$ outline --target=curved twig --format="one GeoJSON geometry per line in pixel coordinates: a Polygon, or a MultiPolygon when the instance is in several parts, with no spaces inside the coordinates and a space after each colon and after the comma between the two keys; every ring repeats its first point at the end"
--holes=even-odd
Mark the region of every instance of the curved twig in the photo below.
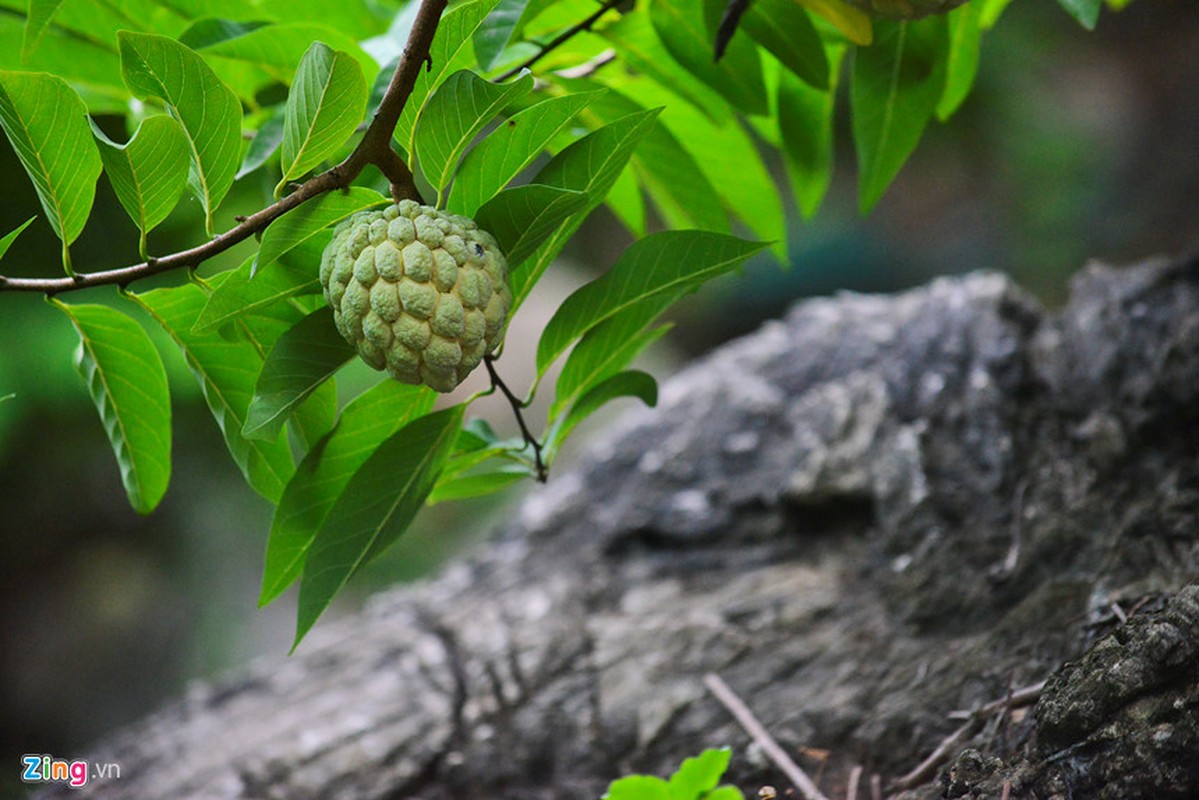
{"type": "Polygon", "coordinates": [[[294,192],[252,215],[239,219],[238,225],[199,246],[131,266],[59,278],[14,278],[0,276],[0,291],[40,292],[52,296],[59,293],[104,285],[126,286],[133,281],[183,267],[194,268],[204,261],[265,230],[274,220],[308,200],[329,191],[348,187],[369,163],[376,165],[391,182],[394,196],[418,198],[411,172],[391,147],[391,137],[421,69],[429,58],[430,47],[447,0],[422,0],[400,61],[372,121],[358,145],[341,163],[301,184],[294,192]]]}
{"type": "Polygon", "coordinates": [[[525,443],[533,449],[538,482],[545,483],[547,479],[547,469],[542,454],[543,447],[530,430],[522,414],[526,404],[516,397],[500,377],[494,366],[494,360],[492,356],[484,356],[484,362],[489,374],[493,389],[497,387],[509,402],[516,418],[525,443]]]}

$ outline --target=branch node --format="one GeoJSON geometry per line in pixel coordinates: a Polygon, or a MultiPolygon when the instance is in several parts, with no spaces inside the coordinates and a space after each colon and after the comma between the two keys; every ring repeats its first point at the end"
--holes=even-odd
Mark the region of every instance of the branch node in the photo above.
{"type": "Polygon", "coordinates": [[[524,418],[523,409],[528,405],[515,396],[500,377],[494,366],[494,358],[488,355],[484,357],[484,362],[489,374],[493,389],[499,389],[511,405],[519,426],[525,444],[533,449],[537,482],[542,483],[547,483],[548,471],[542,455],[543,446],[532,434],[524,418]]]}

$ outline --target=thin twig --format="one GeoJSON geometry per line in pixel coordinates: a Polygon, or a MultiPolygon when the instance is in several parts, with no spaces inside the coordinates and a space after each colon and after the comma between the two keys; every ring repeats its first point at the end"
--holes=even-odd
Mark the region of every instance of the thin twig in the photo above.
{"type": "Polygon", "coordinates": [[[855,765],[852,769],[850,773],[847,790],[846,800],[857,800],[857,795],[860,782],[863,771],[862,765],[855,765]]]}
{"type": "Polygon", "coordinates": [[[941,764],[948,760],[952,753],[969,739],[988,716],[994,713],[1033,705],[1040,697],[1045,685],[1043,681],[1009,693],[1007,697],[987,703],[972,713],[966,722],[947,737],[935,748],[933,752],[910,771],[893,782],[890,788],[894,790],[903,790],[913,788],[924,783],[933,776],[941,764]]]}
{"type": "Polygon", "coordinates": [[[429,57],[429,49],[447,0],[422,0],[402,56],[373,120],[359,144],[340,164],[306,181],[293,192],[270,206],[240,220],[236,226],[199,246],[131,266],[53,279],[0,277],[0,291],[20,291],[41,292],[51,296],[62,292],[113,284],[123,287],[136,280],[183,267],[194,268],[206,260],[265,230],[274,220],[308,200],[332,190],[348,187],[369,163],[378,166],[393,184],[393,193],[402,196],[414,196],[415,189],[410,170],[391,148],[391,137],[421,69],[429,57]]]}
{"type": "Polygon", "coordinates": [[[516,418],[524,440],[526,444],[532,447],[534,454],[537,479],[540,483],[545,483],[547,479],[547,470],[542,457],[542,445],[531,432],[524,418],[523,411],[526,404],[515,396],[500,377],[494,366],[494,360],[492,356],[484,356],[484,362],[489,374],[493,388],[499,389],[509,402],[516,418]]]}
{"type": "Polygon", "coordinates": [[[625,0],[604,0],[600,7],[585,19],[564,30],[548,42],[540,47],[539,51],[529,58],[498,76],[494,81],[502,82],[518,74],[524,69],[530,68],[543,58],[581,32],[588,31],[602,16],[625,0]]]}
{"type": "Polygon", "coordinates": [[[777,743],[748,707],[727,685],[717,674],[711,673],[704,676],[704,682],[707,687],[762,749],[762,750],[807,800],[827,800],[808,776],[777,743]]]}

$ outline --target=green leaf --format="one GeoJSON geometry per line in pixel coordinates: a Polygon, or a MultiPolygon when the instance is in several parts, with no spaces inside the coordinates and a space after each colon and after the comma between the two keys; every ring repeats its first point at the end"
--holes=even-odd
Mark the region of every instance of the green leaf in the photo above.
{"type": "Polygon", "coordinates": [[[785,264],[786,255],[784,241],[786,234],[785,217],[779,192],[754,141],[744,129],[735,115],[729,114],[715,122],[690,105],[679,102],[677,97],[651,81],[642,78],[628,81],[620,86],[622,92],[647,107],[665,106],[661,120],[693,157],[728,208],[742,220],[760,239],[777,241],[776,254],[785,264]],[[736,165],[736,180],[729,180],[729,164],[736,165]]]}
{"type": "Polygon", "coordinates": [[[281,158],[283,176],[280,186],[303,175],[337,152],[351,136],[362,119],[367,99],[367,86],[360,64],[344,52],[336,51],[319,41],[313,43],[300,62],[287,102],[281,158]]]}
{"type": "Polygon", "coordinates": [[[652,26],[647,14],[640,12],[625,15],[602,30],[601,35],[611,43],[619,55],[633,71],[652,78],[654,82],[691,104],[713,122],[718,123],[729,116],[728,103],[714,90],[671,57],[652,26]]]}
{"type": "Polygon", "coordinates": [[[699,800],[715,789],[727,769],[731,754],[731,750],[727,748],[705,750],[700,756],[687,758],[669,780],[670,789],[673,800],[699,800]]]}
{"type": "Polygon", "coordinates": [[[604,796],[605,800],[672,800],[667,782],[657,777],[640,775],[636,775],[623,778],[613,782],[604,796]]]}
{"type": "Polygon", "coordinates": [[[976,2],[959,7],[947,15],[949,31],[949,47],[947,59],[947,77],[944,91],[937,105],[936,113],[939,120],[945,121],[953,114],[969,94],[978,71],[982,30],[980,23],[983,5],[976,2]]]}
{"type": "Polygon", "coordinates": [[[479,497],[494,493],[531,476],[528,467],[518,464],[504,464],[487,471],[450,476],[448,480],[438,482],[428,499],[429,505],[452,500],[461,500],[479,497]]]}
{"type": "Polygon", "coordinates": [[[81,339],[75,357],[75,365],[86,384],[98,411],[120,468],[122,480],[132,507],[141,514],[148,514],[157,506],[168,486],[171,468],[171,410],[166,372],[158,353],[142,326],[121,312],[101,305],[70,305],[54,301],[71,319],[81,339]]]}
{"type": "Polygon", "coordinates": [[[101,161],[88,124],[84,102],[65,81],[49,74],[0,71],[0,122],[23,166],[33,182],[43,209],[54,231],[63,243],[63,262],[68,274],[72,274],[68,247],[79,235],[88,219],[94,198],[96,182],[101,170],[101,161]]]}
{"type": "MultiPolygon", "coordinates": [[[[460,69],[467,68],[473,60],[473,54],[467,45],[474,33],[498,2],[498,0],[470,0],[454,7],[442,16],[430,48],[427,68],[419,71],[417,78],[396,126],[394,137],[411,159],[414,153],[413,137],[418,118],[429,94],[436,87],[440,86],[447,76],[460,69]]],[[[410,159],[409,166],[414,166],[410,159]]]]}
{"type": "Polygon", "coordinates": [[[875,38],[873,46],[857,50],[852,77],[851,102],[854,141],[859,163],[859,201],[863,213],[875,205],[917,144],[942,95],[945,84],[945,61],[948,49],[948,27],[943,17],[938,16],[915,22],[877,21],[874,26],[875,38]]]}
{"type": "Polygon", "coordinates": [[[156,115],[144,119],[129,142],[123,145],[115,144],[93,123],[92,127],[105,169],[117,197],[140,231],[140,251],[143,258],[147,257],[146,234],[164,220],[175,207],[186,184],[188,173],[188,142],[178,121],[165,115],[156,115]]]}
{"type": "Polygon", "coordinates": [[[554,400],[548,413],[551,423],[580,396],[592,387],[627,367],[637,355],[669,330],[669,325],[660,326],[652,330],[644,330],[654,319],[680,298],[682,292],[663,292],[646,299],[613,316],[590,330],[570,353],[557,380],[554,400]]]}
{"type": "Polygon", "coordinates": [[[512,314],[534,284],[593,208],[601,202],[628,162],[634,150],[650,129],[660,109],[654,109],[622,118],[583,137],[558,153],[537,175],[533,181],[540,184],[583,192],[588,196],[588,204],[559,225],[533,257],[511,275],[514,299],[512,314]]]}
{"type": "Polygon", "coordinates": [[[452,177],[460,157],[474,138],[504,107],[528,94],[533,86],[532,74],[525,72],[514,82],[496,85],[464,69],[451,75],[429,99],[417,125],[414,140],[422,171],[438,194],[438,206],[442,205],[442,196],[452,177]]]}
{"type": "Polygon", "coordinates": [[[520,26],[525,17],[525,13],[530,4],[528,0],[501,0],[474,33],[473,38],[474,49],[479,66],[485,71],[493,68],[508,45],[513,35],[520,26]]]}
{"type": "Polygon", "coordinates": [[[0,238],[0,258],[2,258],[20,234],[36,219],[36,215],[27,220],[22,224],[12,231],[0,238]]]}
{"type": "Polygon", "coordinates": [[[1093,30],[1097,23],[1103,0],[1058,0],[1060,6],[1079,22],[1087,30],[1093,30]]]}
{"type": "Polygon", "coordinates": [[[285,111],[282,106],[276,106],[271,114],[260,125],[248,147],[236,176],[237,180],[253,172],[266,163],[281,145],[284,134],[284,121],[285,111]]]}
{"type": "Polygon", "coordinates": [[[252,340],[227,341],[215,333],[197,334],[192,329],[206,301],[205,291],[198,285],[191,284],[173,288],[127,295],[150,313],[182,351],[188,366],[198,381],[213,416],[224,436],[228,450],[251,487],[272,502],[277,502],[294,469],[291,451],[284,434],[270,442],[247,440],[241,433],[258,374],[262,368],[263,354],[252,340]]]}
{"type": "Polygon", "coordinates": [[[431,491],[451,451],[464,414],[464,407],[459,405],[415,419],[384,441],[356,471],[326,517],[309,550],[301,581],[295,648],[355,571],[393,543],[409,525],[431,491]]]}
{"type": "Polygon", "coordinates": [[[702,800],[744,800],[744,795],[739,788],[731,786],[722,786],[714,790],[703,796],[702,800]]]}
{"type": "Polygon", "coordinates": [[[635,397],[641,399],[647,406],[654,407],[657,402],[657,384],[655,379],[647,373],[635,370],[628,370],[616,374],[604,380],[590,389],[557,421],[547,437],[545,449],[547,458],[552,460],[563,443],[575,427],[605,404],[620,397],[635,397]]]}
{"type": "Polygon", "coordinates": [[[755,0],[742,18],[740,28],[772,54],[789,70],[813,88],[820,90],[829,88],[830,67],[821,38],[806,11],[793,0],[755,0]]]}
{"type": "Polygon", "coordinates": [[[309,450],[286,488],[275,512],[268,542],[260,606],[266,605],[279,595],[299,577],[312,542],[333,505],[355,473],[377,447],[410,421],[426,414],[434,403],[434,393],[427,388],[402,384],[393,380],[384,380],[349,403],[343,411],[334,430],[309,450]]]}
{"type": "MultiPolygon", "coordinates": [[[[720,194],[691,154],[659,119],[654,124],[632,156],[632,165],[671,228],[695,227],[722,232],[729,232],[728,216],[721,204],[720,194]]],[[[624,116],[645,110],[641,105],[616,91],[610,91],[584,111],[585,118],[601,123],[611,122],[624,116]]],[[[569,88],[590,85],[580,81],[562,81],[569,88]]]]}
{"type": "Polygon", "coordinates": [[[722,0],[650,0],[650,20],[662,42],[673,57],[692,74],[714,89],[728,102],[748,114],[766,114],[769,108],[759,54],[752,42],[742,37],[733,37],[719,63],[714,60],[714,36],[715,24],[724,5],[722,0]]]}
{"type": "Polygon", "coordinates": [[[28,12],[25,24],[22,48],[22,59],[27,60],[37,47],[46,27],[64,0],[29,0],[28,12]]]}
{"type": "Polygon", "coordinates": [[[324,307],[306,316],[277,340],[267,357],[258,379],[242,433],[250,439],[274,439],[293,410],[356,354],[354,349],[335,328],[331,309],[324,307]]]}
{"type": "MultiPolygon", "coordinates": [[[[275,220],[264,232],[254,269],[254,275],[292,249],[322,232],[327,226],[346,218],[357,212],[390,202],[388,198],[371,189],[359,187],[351,187],[343,192],[328,192],[304,203],[275,220]]],[[[315,276],[317,265],[312,267],[315,276]]]]}
{"type": "Polygon", "coordinates": [[[601,91],[578,93],[542,101],[512,116],[467,153],[455,177],[447,202],[447,209],[472,218],[477,210],[534,161],[578,112],[602,95],[601,91]]]}
{"type": "Polygon", "coordinates": [[[206,334],[247,315],[256,313],[286,298],[304,294],[320,293],[320,280],[312,264],[319,263],[321,247],[311,245],[290,252],[305,254],[308,258],[276,260],[251,278],[254,257],[249,258],[227,276],[209,297],[193,328],[194,333],[206,334]]]}
{"type": "Polygon", "coordinates": [[[647,218],[646,203],[636,170],[629,163],[621,172],[617,179],[609,189],[604,202],[636,239],[646,235],[647,218]]]}
{"type": "Polygon", "coordinates": [[[476,214],[475,218],[480,227],[495,236],[510,268],[514,268],[537,250],[545,238],[570,216],[588,204],[586,193],[536,184],[529,184],[502,191],[481,207],[476,214]]]}
{"type": "Polygon", "coordinates": [[[358,63],[365,74],[373,74],[379,65],[352,38],[334,27],[303,22],[282,22],[253,28],[238,36],[204,46],[204,54],[243,62],[261,68],[280,79],[286,78],[300,61],[313,42],[319,41],[346,53],[358,63]]]}
{"type": "Polygon", "coordinates": [[[295,408],[290,420],[292,430],[305,453],[311,450],[313,446],[329,433],[337,423],[339,405],[337,383],[332,377],[322,383],[302,402],[295,408]]]}
{"type": "Polygon", "coordinates": [[[264,21],[243,21],[221,18],[206,17],[195,21],[177,37],[179,42],[194,50],[204,49],[245,35],[270,24],[264,21]]]}
{"type": "Polygon", "coordinates": [[[236,96],[194,51],[168,37],[122,31],[118,35],[124,78],[131,91],[140,98],[157,97],[165,103],[170,114],[181,123],[190,147],[189,185],[205,211],[207,228],[210,234],[214,232],[212,215],[232,184],[240,162],[241,144],[240,136],[241,106],[236,96]]]}
{"type": "MultiPolygon", "coordinates": [[[[836,77],[839,70],[833,69],[833,85],[826,91],[817,90],[788,73],[780,73],[777,119],[787,166],[799,208],[805,218],[812,218],[819,209],[831,182],[834,162],[833,132],[836,97],[836,77]]],[[[838,68],[846,48],[840,45],[832,45],[830,62],[838,68]]]]}
{"type": "Polygon", "coordinates": [[[641,301],[660,293],[696,288],[701,283],[734,268],[767,245],[717,233],[698,231],[665,231],[648,236],[632,244],[607,273],[572,293],[559,307],[544,329],[537,351],[537,367],[539,375],[579,337],[603,321],[641,301]]]}

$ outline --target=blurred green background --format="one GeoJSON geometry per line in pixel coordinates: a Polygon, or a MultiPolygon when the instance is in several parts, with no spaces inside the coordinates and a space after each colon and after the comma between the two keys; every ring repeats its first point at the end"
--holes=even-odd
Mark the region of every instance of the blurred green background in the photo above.
{"type": "MultiPolygon", "coordinates": [[[[1051,306],[1064,300],[1068,278],[1090,258],[1119,262],[1190,251],[1199,241],[1199,3],[1140,0],[1120,15],[1104,14],[1097,31],[1087,35],[1052,3],[1014,2],[997,29],[986,38],[978,87],[956,118],[934,127],[876,211],[867,220],[857,216],[851,146],[842,135],[837,182],[818,218],[802,223],[790,207],[794,238],[788,271],[765,259],[691,297],[672,315],[678,326],[653,355],[658,373],[778,314],[798,298],[844,290],[893,291],[937,276],[980,269],[1004,270],[1051,306]]],[[[97,415],[70,360],[77,339],[67,319],[36,295],[0,294],[0,395],[17,394],[0,405],[0,759],[0,797],[19,792],[17,755],[32,752],[74,757],[108,730],[141,716],[196,679],[213,677],[259,655],[286,653],[294,624],[293,596],[263,611],[255,608],[270,507],[243,484],[190,377],[175,353],[168,358],[174,396],[174,482],[159,511],[145,519],[130,510],[97,415]]],[[[517,499],[518,491],[491,500],[440,506],[424,513],[417,530],[352,586],[333,614],[351,611],[379,586],[419,577],[465,544],[485,537],[517,499]]],[[[102,178],[93,218],[73,251],[77,268],[90,271],[135,262],[137,236],[102,178]]],[[[611,261],[628,237],[602,209],[572,246],[543,293],[547,304],[611,261]]],[[[7,144],[0,149],[0,232],[11,230],[39,209],[33,190],[7,144]]],[[[26,230],[3,263],[5,274],[58,274],[58,243],[43,220],[26,230]]],[[[501,366],[519,392],[528,384],[520,375],[547,309],[530,306],[501,366]]],[[[152,251],[166,252],[193,245],[204,235],[194,202],[150,237],[152,251]]],[[[264,204],[272,180],[239,188],[222,209],[219,228],[264,204]]],[[[243,245],[220,262],[231,266],[248,252],[243,245]]],[[[71,299],[112,298],[112,291],[97,290],[71,299]]],[[[512,430],[510,415],[500,413],[496,428],[512,430]]],[[[839,130],[849,129],[843,108],[839,130]]]]}

